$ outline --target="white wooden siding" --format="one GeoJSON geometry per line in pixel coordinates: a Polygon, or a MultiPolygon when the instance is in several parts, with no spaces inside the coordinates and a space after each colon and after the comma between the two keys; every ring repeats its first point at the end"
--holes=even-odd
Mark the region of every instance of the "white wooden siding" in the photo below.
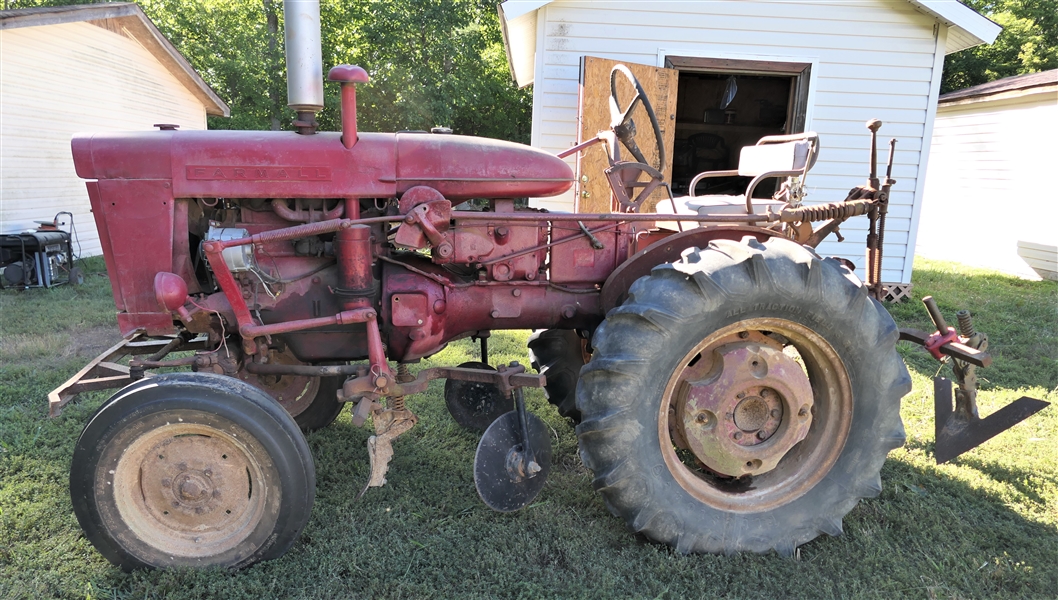
{"type": "Polygon", "coordinates": [[[4,30],[2,36],[0,151],[0,233],[12,233],[34,228],[36,220],[51,220],[60,210],[73,212],[82,256],[99,255],[101,251],[84,182],[75,175],[70,147],[71,135],[77,132],[148,130],[156,123],[176,123],[184,129],[205,129],[206,118],[204,105],[137,41],[84,22],[4,30]]]}
{"type": "Polygon", "coordinates": [[[1052,86],[1051,91],[996,101],[987,100],[939,108],[937,115],[918,233],[918,252],[924,256],[960,262],[975,266],[995,269],[1037,279],[1036,273],[1017,255],[1018,241],[1051,246],[1058,246],[1058,232],[1052,216],[1058,204],[1053,188],[1054,173],[1058,158],[1054,143],[1058,136],[1058,94],[1052,86]]]}
{"type": "MultiPolygon", "coordinates": [[[[873,117],[883,120],[878,154],[883,162],[889,137],[899,138],[893,175],[898,181],[893,190],[887,226],[883,281],[910,282],[916,198],[921,196],[920,173],[936,102],[930,100],[939,83],[938,56],[944,56],[946,25],[935,31],[936,19],[915,10],[909,3],[880,0],[835,3],[782,1],[602,3],[556,0],[539,10],[534,89],[533,145],[557,153],[576,142],[580,56],[585,55],[662,66],[663,55],[716,57],[755,56],[811,61],[814,65],[808,128],[820,133],[823,151],[809,178],[809,202],[838,201],[867,178],[869,135],[864,123],[873,117]]],[[[840,255],[853,261],[863,277],[866,218],[856,218],[840,228],[847,241],[839,244],[832,237],[818,248],[823,255],[840,255]]],[[[556,210],[573,210],[572,193],[560,197],[533,201],[537,205],[556,210]]]]}

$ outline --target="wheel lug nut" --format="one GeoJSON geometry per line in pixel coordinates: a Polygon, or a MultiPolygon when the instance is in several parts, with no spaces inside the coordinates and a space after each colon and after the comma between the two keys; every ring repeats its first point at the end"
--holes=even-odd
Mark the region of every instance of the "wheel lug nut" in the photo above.
{"type": "Polygon", "coordinates": [[[778,409],[772,409],[770,413],[771,417],[774,418],[779,418],[781,414],[780,410],[778,409]]]}
{"type": "Polygon", "coordinates": [[[740,440],[743,436],[742,432],[735,432],[733,436],[735,440],[740,440]]]}
{"type": "Polygon", "coordinates": [[[761,430],[756,433],[758,439],[763,440],[767,438],[767,435],[765,431],[761,430]]]}
{"type": "Polygon", "coordinates": [[[746,395],[746,393],[745,392],[741,392],[736,395],[737,399],[743,399],[746,395]]]}
{"type": "Polygon", "coordinates": [[[168,478],[164,478],[161,482],[161,486],[167,487],[171,486],[172,481],[168,478]]]}
{"type": "Polygon", "coordinates": [[[211,477],[213,473],[212,474],[212,470],[207,468],[203,472],[204,475],[208,477],[211,477]]]}

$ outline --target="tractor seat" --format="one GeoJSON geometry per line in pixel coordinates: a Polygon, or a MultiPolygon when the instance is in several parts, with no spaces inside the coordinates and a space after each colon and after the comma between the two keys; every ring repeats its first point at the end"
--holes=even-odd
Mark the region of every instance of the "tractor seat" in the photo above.
{"type": "MultiPolygon", "coordinates": [[[[756,145],[743,147],[740,153],[739,166],[737,170],[703,172],[694,177],[690,185],[691,195],[658,201],[655,211],[659,214],[699,215],[704,216],[749,214],[762,211],[771,206],[773,211],[777,211],[787,203],[783,200],[767,199],[752,199],[752,193],[760,182],[769,178],[800,177],[802,185],[809,170],[814,166],[819,150],[818,137],[814,132],[801,134],[763,137],[756,145]],[[694,188],[703,178],[742,176],[753,178],[743,194],[693,196],[694,188]]],[[[659,221],[657,227],[677,231],[697,226],[692,223],[685,222],[682,227],[676,221],[659,221]]]]}

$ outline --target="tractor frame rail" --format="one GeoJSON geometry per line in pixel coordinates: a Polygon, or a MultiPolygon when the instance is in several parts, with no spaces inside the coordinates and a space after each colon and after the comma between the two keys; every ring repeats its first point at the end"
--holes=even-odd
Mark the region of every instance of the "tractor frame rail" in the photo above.
{"type": "Polygon", "coordinates": [[[184,351],[205,349],[206,338],[189,341],[180,336],[148,336],[141,330],[137,330],[97,356],[74,375],[61,385],[49,393],[49,417],[59,417],[64,406],[73,400],[82,392],[120,388],[140,378],[130,367],[118,363],[127,356],[150,355],[148,360],[157,360],[177,349],[184,351]]]}

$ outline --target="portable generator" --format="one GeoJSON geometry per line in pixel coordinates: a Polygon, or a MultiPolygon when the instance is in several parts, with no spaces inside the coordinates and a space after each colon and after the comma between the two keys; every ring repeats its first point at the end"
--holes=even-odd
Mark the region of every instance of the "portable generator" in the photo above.
{"type": "Polygon", "coordinates": [[[3,271],[0,281],[0,287],[31,288],[47,288],[69,283],[79,284],[83,282],[83,271],[73,265],[74,258],[71,240],[72,224],[72,214],[70,231],[65,231],[59,228],[59,217],[69,213],[61,212],[51,221],[38,221],[39,225],[36,230],[15,234],[0,235],[0,267],[3,271]]]}

